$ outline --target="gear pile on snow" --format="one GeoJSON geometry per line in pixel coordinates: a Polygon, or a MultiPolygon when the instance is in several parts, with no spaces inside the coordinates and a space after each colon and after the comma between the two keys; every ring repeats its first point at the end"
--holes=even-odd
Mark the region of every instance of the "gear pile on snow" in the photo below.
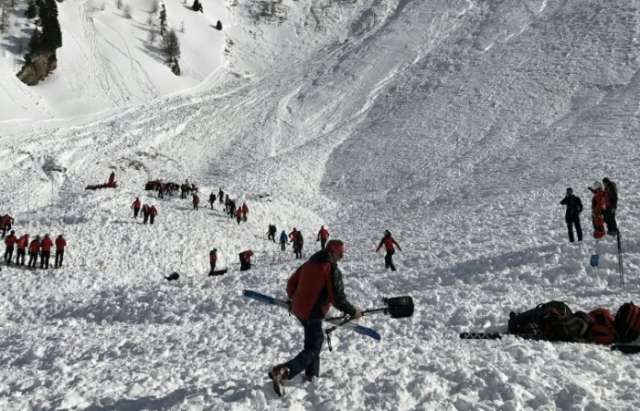
{"type": "MultiPolygon", "coordinates": [[[[615,347],[635,342],[634,346],[640,347],[637,343],[640,336],[640,308],[632,302],[623,304],[618,310],[614,318],[609,310],[605,308],[597,308],[587,313],[580,311],[573,312],[566,303],[559,301],[552,301],[539,305],[532,309],[521,313],[511,312],[508,324],[508,334],[528,339],[552,341],[591,343],[605,345],[615,344],[615,347]]],[[[459,337],[465,339],[500,339],[502,334],[494,332],[462,332],[459,337]]]]}

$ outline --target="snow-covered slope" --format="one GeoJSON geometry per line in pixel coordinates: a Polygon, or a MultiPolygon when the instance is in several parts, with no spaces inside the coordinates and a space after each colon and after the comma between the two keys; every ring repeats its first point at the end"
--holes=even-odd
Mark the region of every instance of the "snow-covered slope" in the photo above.
{"type": "Polygon", "coordinates": [[[161,48],[160,25],[157,0],[122,0],[122,8],[117,8],[115,1],[93,0],[68,0],[57,4],[64,45],[57,51],[58,67],[46,80],[34,87],[25,86],[15,76],[21,66],[34,23],[23,16],[27,2],[18,2],[10,13],[8,29],[3,36],[2,83],[6,93],[0,94],[0,105],[7,108],[0,116],[0,121],[18,119],[46,119],[84,115],[100,111],[119,109],[125,105],[148,103],[156,97],[190,89],[225,65],[224,58],[225,33],[214,28],[219,19],[224,27],[230,22],[224,2],[216,1],[206,5],[203,14],[190,9],[192,2],[173,0],[166,0],[167,28],[175,30],[179,40],[181,52],[180,63],[182,71],[181,76],[175,76],[166,64],[161,48]]]}
{"type": "MultiPolygon", "coordinates": [[[[49,99],[34,88],[49,111],[46,121],[20,121],[21,111],[4,102],[8,112],[0,138],[0,212],[14,214],[17,233],[64,233],[69,244],[64,270],[30,270],[2,266],[4,285],[0,300],[0,409],[39,409],[333,409],[520,410],[524,409],[629,410],[640,407],[636,360],[594,345],[534,342],[508,337],[500,341],[460,341],[456,336],[462,330],[504,330],[510,310],[520,311],[555,298],[585,311],[602,305],[613,310],[636,296],[640,260],[638,207],[638,68],[637,29],[640,25],[640,2],[565,0],[492,1],[332,0],[233,0],[223,5],[232,24],[225,31],[224,61],[190,83],[160,90],[163,76],[142,62],[125,75],[117,65],[86,63],[86,88],[118,110],[69,119],[63,111],[73,99],[55,89],[49,99]],[[398,320],[372,316],[361,321],[383,334],[380,343],[342,330],[332,336],[334,350],[322,352],[321,378],[309,385],[296,378],[283,399],[276,399],[266,378],[268,367],[292,357],[302,346],[302,330],[291,315],[242,299],[243,288],[283,296],[286,279],[300,263],[265,239],[268,223],[288,231],[295,226],[305,234],[307,257],[316,249],[315,235],[321,223],[348,245],[343,267],[348,296],[360,307],[377,306],[382,296],[413,295],[417,309],[412,319],[398,320]],[[608,236],[597,245],[591,236],[589,210],[583,212],[584,242],[568,244],[560,199],[570,185],[589,207],[588,185],[606,175],[618,183],[620,191],[619,221],[623,235],[626,288],[620,287],[614,241],[608,236]],[[220,187],[250,206],[249,222],[239,225],[224,216],[220,205],[194,212],[186,199],[159,199],[142,188],[152,178],[199,183],[202,199],[220,187]],[[404,250],[396,254],[398,272],[386,272],[375,249],[384,229],[390,229],[404,250]],[[129,206],[137,195],[160,208],[155,226],[131,220],[129,206]],[[218,247],[231,272],[216,279],[206,277],[208,249],[218,247]],[[249,247],[257,253],[254,270],[238,272],[237,253],[249,247]],[[120,185],[116,190],[85,191],[85,185],[104,182],[113,169],[120,185]],[[588,264],[596,246],[602,259],[598,270],[588,264]],[[181,273],[180,281],[168,283],[161,278],[173,271],[181,273]]],[[[95,62],[109,50],[120,53],[131,40],[106,31],[123,23],[107,5],[94,16],[97,45],[82,62],[95,62]]],[[[67,17],[87,4],[66,0],[61,8],[67,17]]],[[[3,66],[1,87],[13,87],[3,66]]],[[[183,5],[167,2],[169,17],[183,5]]],[[[78,40],[78,50],[91,43],[78,40]]]]}

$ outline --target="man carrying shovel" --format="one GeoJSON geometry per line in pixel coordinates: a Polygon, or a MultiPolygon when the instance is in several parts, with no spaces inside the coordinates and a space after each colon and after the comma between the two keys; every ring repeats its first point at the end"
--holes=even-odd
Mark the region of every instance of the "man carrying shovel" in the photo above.
{"type": "Polygon", "coordinates": [[[291,312],[298,318],[304,329],[304,349],[290,361],[274,366],[268,374],[272,381],[275,392],[280,396],[284,395],[284,382],[291,379],[304,370],[305,374],[305,380],[310,382],[312,378],[319,376],[320,354],[324,338],[322,326],[322,321],[331,305],[347,315],[352,319],[356,319],[362,316],[362,311],[353,306],[347,299],[345,295],[342,274],[337,265],[344,255],[344,243],[339,240],[330,240],[324,249],[316,253],[306,262],[295,271],[288,281],[286,290],[290,301],[291,312]]]}

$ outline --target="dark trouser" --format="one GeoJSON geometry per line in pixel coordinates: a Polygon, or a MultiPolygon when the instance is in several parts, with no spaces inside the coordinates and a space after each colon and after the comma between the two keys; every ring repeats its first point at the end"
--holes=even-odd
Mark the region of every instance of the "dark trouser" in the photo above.
{"type": "Polygon", "coordinates": [[[212,201],[211,200],[210,205],[211,209],[213,209],[214,202],[212,201]]]}
{"type": "Polygon", "coordinates": [[[571,220],[567,219],[566,222],[568,230],[569,241],[574,242],[573,226],[575,226],[578,241],[582,241],[582,231],[580,223],[579,217],[571,220]]]}
{"type": "Polygon", "coordinates": [[[136,218],[137,218],[140,210],[140,208],[134,208],[133,211],[133,217],[136,218]]]}
{"type": "Polygon", "coordinates": [[[299,244],[294,244],[294,251],[296,258],[302,258],[302,246],[298,245],[299,244]]]}
{"type": "Polygon", "coordinates": [[[268,240],[273,240],[271,241],[275,242],[275,233],[271,234],[273,233],[269,233],[268,236],[268,240]]]}
{"type": "Polygon", "coordinates": [[[64,250],[56,250],[55,261],[55,268],[61,267],[63,260],[64,254],[64,250]]]}
{"type": "Polygon", "coordinates": [[[391,268],[392,271],[396,271],[396,269],[393,263],[392,257],[395,251],[396,250],[391,249],[386,252],[385,259],[385,268],[391,268]]]}
{"type": "Polygon", "coordinates": [[[30,250],[29,254],[30,258],[29,257],[28,267],[32,267],[35,268],[36,266],[38,253],[36,252],[31,252],[30,250]]]}
{"type": "Polygon", "coordinates": [[[615,210],[613,209],[607,209],[605,210],[604,211],[604,220],[607,227],[607,233],[615,235],[618,232],[617,225],[615,217],[615,210]]]}
{"type": "Polygon", "coordinates": [[[240,271],[245,271],[250,269],[251,267],[251,266],[250,262],[246,261],[241,259],[240,262],[240,271]]]}
{"type": "Polygon", "coordinates": [[[214,275],[213,274],[215,270],[216,265],[216,261],[210,261],[210,275],[214,275]]]}
{"type": "Polygon", "coordinates": [[[285,251],[286,247],[286,242],[280,242],[281,250],[281,251],[285,251]]]}
{"type": "Polygon", "coordinates": [[[7,246],[5,251],[4,258],[5,262],[7,265],[11,263],[14,247],[12,246],[7,246]]]}
{"type": "Polygon", "coordinates": [[[321,319],[300,320],[304,330],[304,349],[296,357],[285,364],[289,370],[288,379],[292,379],[298,374],[304,370],[307,377],[318,377],[320,365],[320,354],[324,338],[321,319]]]}
{"type": "Polygon", "coordinates": [[[149,214],[143,212],[143,224],[147,224],[148,218],[149,218],[149,214]]]}
{"type": "Polygon", "coordinates": [[[149,220],[150,224],[154,224],[155,215],[154,217],[154,215],[150,215],[149,217],[150,221],[149,220]]]}
{"type": "Polygon", "coordinates": [[[197,203],[193,203],[193,208],[194,210],[198,210],[198,205],[197,203]]]}
{"type": "Polygon", "coordinates": [[[26,249],[22,248],[23,249],[19,248],[18,247],[17,252],[16,264],[23,265],[24,265],[25,256],[26,252],[26,249]]]}
{"type": "Polygon", "coordinates": [[[50,255],[50,251],[41,251],[41,255],[40,268],[44,268],[48,269],[50,255]]]}
{"type": "Polygon", "coordinates": [[[324,249],[325,247],[326,241],[328,240],[324,239],[320,239],[321,245],[321,249],[324,249]]]}

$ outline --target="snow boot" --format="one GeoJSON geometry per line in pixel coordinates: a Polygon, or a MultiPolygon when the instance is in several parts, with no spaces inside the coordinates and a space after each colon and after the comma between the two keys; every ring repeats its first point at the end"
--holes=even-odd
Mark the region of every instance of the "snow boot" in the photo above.
{"type": "Polygon", "coordinates": [[[282,365],[277,365],[270,370],[268,374],[269,378],[271,379],[273,384],[273,388],[276,394],[281,397],[285,394],[285,388],[284,382],[288,377],[289,370],[286,366],[282,365]]]}

